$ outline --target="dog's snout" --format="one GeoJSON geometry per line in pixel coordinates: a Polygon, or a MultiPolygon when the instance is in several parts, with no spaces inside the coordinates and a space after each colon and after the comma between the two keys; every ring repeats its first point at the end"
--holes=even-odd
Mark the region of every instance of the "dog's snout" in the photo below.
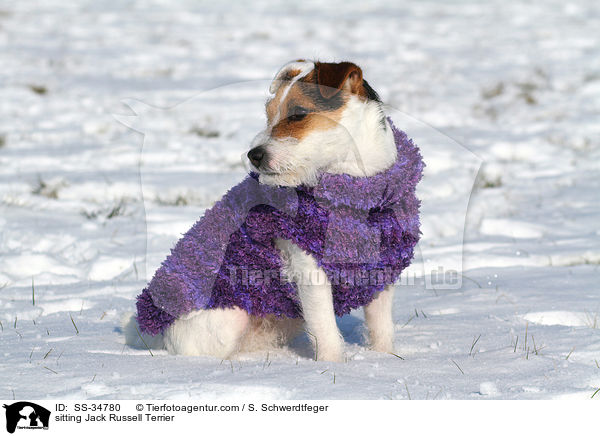
{"type": "Polygon", "coordinates": [[[264,148],[261,146],[257,146],[249,151],[247,155],[251,163],[257,168],[259,167],[261,162],[265,155],[266,154],[264,148]]]}

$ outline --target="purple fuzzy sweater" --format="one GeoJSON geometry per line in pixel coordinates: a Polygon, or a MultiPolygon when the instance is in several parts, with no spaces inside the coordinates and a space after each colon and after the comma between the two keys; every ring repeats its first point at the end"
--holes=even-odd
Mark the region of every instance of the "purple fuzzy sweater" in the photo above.
{"type": "Polygon", "coordinates": [[[302,316],[295,282],[307,277],[286,278],[283,269],[284,265],[274,241],[278,238],[289,240],[314,257],[332,285],[335,313],[340,316],[368,303],[388,284],[395,282],[403,269],[409,265],[419,236],[419,201],[414,193],[424,165],[418,150],[405,133],[396,129],[389,120],[392,127],[398,152],[396,163],[387,170],[372,177],[357,177],[341,174],[323,174],[315,187],[274,187],[258,183],[258,175],[251,174],[234,187],[201,218],[178,242],[137,300],[137,320],[142,332],[152,335],[160,333],[178,317],[194,310],[239,307],[256,316],[275,315],[295,318],[302,316]]]}

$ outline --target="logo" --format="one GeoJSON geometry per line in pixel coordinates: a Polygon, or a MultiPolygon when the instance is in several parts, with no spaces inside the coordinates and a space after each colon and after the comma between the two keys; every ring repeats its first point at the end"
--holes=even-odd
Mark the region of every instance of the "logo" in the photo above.
{"type": "Polygon", "coordinates": [[[10,405],[2,405],[6,410],[6,428],[9,433],[14,433],[16,429],[48,429],[50,416],[51,412],[48,410],[34,403],[22,401],[24,402],[17,402],[10,405]]]}

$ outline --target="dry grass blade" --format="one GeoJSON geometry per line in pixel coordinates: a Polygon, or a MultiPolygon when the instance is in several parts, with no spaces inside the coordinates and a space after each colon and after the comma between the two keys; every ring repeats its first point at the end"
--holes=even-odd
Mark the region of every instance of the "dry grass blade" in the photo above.
{"type": "Polygon", "coordinates": [[[144,340],[136,324],[135,329],[136,327],[136,331],[140,339],[147,349],[152,357],[154,357],[152,352],[150,348],[144,340]]]}
{"type": "Polygon", "coordinates": [[[387,353],[391,355],[392,355],[400,359],[401,360],[405,360],[404,358],[392,352],[387,353]]]}
{"type": "Polygon", "coordinates": [[[450,359],[463,375],[465,374],[464,372],[458,364],[452,359],[450,359]]]}
{"type": "Polygon", "coordinates": [[[265,368],[270,366],[271,364],[270,358],[270,354],[268,351],[264,362],[263,365],[262,369],[264,370],[265,368]]]}
{"type": "Polygon", "coordinates": [[[30,90],[36,94],[41,95],[45,95],[48,91],[49,90],[45,87],[47,86],[36,84],[29,84],[28,87],[30,90]]]}
{"type": "Polygon", "coordinates": [[[565,360],[568,360],[571,355],[575,349],[575,345],[570,351],[566,357],[565,360]]]}
{"type": "Polygon", "coordinates": [[[474,341],[471,346],[469,353],[469,355],[470,357],[472,353],[475,346],[479,340],[481,336],[481,334],[475,339],[474,340],[474,341]]]}
{"type": "Polygon", "coordinates": [[[534,353],[537,355],[539,355],[539,352],[545,347],[543,346],[542,346],[538,348],[533,335],[531,335],[532,340],[534,348],[534,353]]]}
{"type": "Polygon", "coordinates": [[[410,317],[402,327],[403,328],[411,322],[415,317],[414,315],[410,317]]]}
{"type": "Polygon", "coordinates": [[[133,266],[135,274],[136,280],[138,280],[138,271],[136,263],[136,262],[134,259],[133,266]]]}
{"type": "Polygon", "coordinates": [[[74,327],[76,331],[77,336],[79,333],[79,331],[77,327],[71,314],[69,314],[70,316],[70,318],[74,327]]]}

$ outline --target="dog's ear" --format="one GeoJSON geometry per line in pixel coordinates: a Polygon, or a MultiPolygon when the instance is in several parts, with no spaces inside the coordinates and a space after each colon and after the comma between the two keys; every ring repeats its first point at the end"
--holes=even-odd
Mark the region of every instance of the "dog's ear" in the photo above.
{"type": "Polygon", "coordinates": [[[363,83],[362,70],[355,64],[348,62],[342,62],[340,63],[316,63],[317,77],[317,82],[320,93],[324,98],[328,99],[334,96],[342,90],[357,94],[363,94],[363,83]]]}

